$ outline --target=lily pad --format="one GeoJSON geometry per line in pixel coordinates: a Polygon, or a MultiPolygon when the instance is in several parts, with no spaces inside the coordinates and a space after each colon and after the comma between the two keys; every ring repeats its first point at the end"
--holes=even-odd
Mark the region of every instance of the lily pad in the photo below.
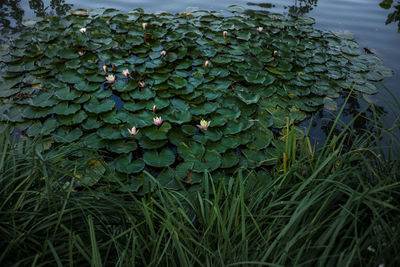
{"type": "Polygon", "coordinates": [[[143,156],[143,159],[146,164],[150,166],[157,167],[166,167],[171,165],[175,160],[175,156],[173,152],[169,149],[165,148],[158,152],[155,150],[150,150],[145,152],[143,156]]]}

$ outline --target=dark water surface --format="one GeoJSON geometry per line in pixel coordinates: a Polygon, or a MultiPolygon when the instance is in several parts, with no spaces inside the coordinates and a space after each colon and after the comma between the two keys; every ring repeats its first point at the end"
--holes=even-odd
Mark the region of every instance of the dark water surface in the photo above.
{"type": "MultiPolygon", "coordinates": [[[[0,26],[1,40],[5,40],[7,36],[18,31],[22,24],[22,20],[38,16],[55,15],[62,15],[73,9],[82,8],[86,9],[107,8],[114,8],[127,12],[136,8],[142,8],[147,12],[167,11],[173,13],[185,11],[187,7],[196,7],[200,9],[220,11],[224,13],[227,6],[235,4],[246,8],[248,13],[255,12],[267,12],[298,16],[303,15],[315,18],[317,28],[330,30],[336,32],[351,32],[361,47],[375,54],[383,60],[385,65],[394,71],[393,77],[385,79],[383,83],[391,92],[394,96],[400,100],[400,13],[400,0],[347,0],[254,0],[250,2],[242,0],[204,0],[200,1],[186,0],[94,0],[89,1],[71,0],[0,0],[0,26]],[[389,17],[393,22],[385,24],[389,17]]],[[[387,101],[394,101],[388,92],[382,89],[377,96],[372,97],[372,101],[383,108],[388,114],[388,124],[397,117],[387,106],[387,101]]],[[[319,118],[313,128],[314,134],[323,138],[330,125],[324,125],[322,119],[326,117],[326,111],[321,110],[318,114],[319,118]]],[[[360,100],[353,100],[345,110],[345,116],[350,118],[365,105],[360,100]]]]}

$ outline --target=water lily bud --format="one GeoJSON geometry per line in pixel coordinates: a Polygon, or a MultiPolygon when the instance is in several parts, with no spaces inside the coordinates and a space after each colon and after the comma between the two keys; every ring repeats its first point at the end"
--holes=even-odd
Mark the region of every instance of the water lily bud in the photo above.
{"type": "Polygon", "coordinates": [[[83,56],[85,53],[85,51],[80,50],[79,52],[78,50],[78,54],[81,56],[83,56]]]}
{"type": "Polygon", "coordinates": [[[278,52],[276,49],[273,53],[273,56],[275,56],[279,53],[278,52]]]}
{"type": "Polygon", "coordinates": [[[257,31],[260,33],[263,31],[263,27],[257,27],[257,31]]]}
{"type": "Polygon", "coordinates": [[[135,134],[136,136],[139,131],[135,128],[137,127],[133,126],[132,129],[128,129],[128,131],[130,134],[135,136],[135,134]]]}
{"type": "Polygon", "coordinates": [[[113,63],[112,65],[112,71],[115,72],[116,72],[116,67],[113,63]]]}
{"type": "Polygon", "coordinates": [[[205,67],[208,67],[210,63],[209,59],[208,61],[207,59],[204,64],[205,67]]]}
{"type": "Polygon", "coordinates": [[[142,23],[142,29],[145,30],[146,30],[146,28],[148,24],[146,23],[142,23]]]}
{"type": "Polygon", "coordinates": [[[107,74],[108,70],[106,65],[104,63],[102,68],[103,70],[103,72],[107,74]]]}
{"type": "Polygon", "coordinates": [[[160,117],[157,117],[153,118],[153,124],[157,126],[160,126],[163,122],[162,118],[160,117]]]}
{"type": "Polygon", "coordinates": [[[36,44],[36,48],[39,52],[41,50],[38,44],[36,44]]]}
{"type": "Polygon", "coordinates": [[[168,53],[164,50],[163,49],[160,53],[162,57],[163,55],[163,57],[167,55],[165,54],[168,53]]]}
{"type": "Polygon", "coordinates": [[[126,77],[128,77],[130,75],[130,71],[127,69],[126,69],[122,71],[122,74],[126,77]]]}
{"type": "Polygon", "coordinates": [[[275,16],[272,16],[272,20],[275,20],[276,19],[275,16]]]}
{"type": "Polygon", "coordinates": [[[82,34],[85,34],[87,30],[85,29],[87,28],[81,28],[80,31],[82,34]]]}
{"type": "Polygon", "coordinates": [[[154,113],[155,111],[156,113],[157,107],[156,109],[156,105],[153,105],[152,109],[154,113]]]}
{"type": "Polygon", "coordinates": [[[107,76],[106,79],[107,81],[105,82],[110,83],[114,83],[115,81],[115,77],[116,79],[115,75],[111,74],[107,76]]]}
{"type": "Polygon", "coordinates": [[[140,81],[138,82],[140,87],[142,88],[146,86],[145,82],[144,81],[140,81]]]}
{"type": "Polygon", "coordinates": [[[228,35],[228,32],[227,31],[223,31],[223,38],[226,39],[228,35]]]}

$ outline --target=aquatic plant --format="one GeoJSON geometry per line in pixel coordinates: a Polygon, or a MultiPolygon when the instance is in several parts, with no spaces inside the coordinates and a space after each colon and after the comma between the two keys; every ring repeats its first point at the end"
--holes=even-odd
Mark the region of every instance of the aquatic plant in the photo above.
{"type": "Polygon", "coordinates": [[[362,93],[373,94],[378,91],[373,82],[391,75],[391,71],[383,66],[380,59],[372,55],[364,55],[355,41],[330,32],[313,29],[313,18],[286,18],[280,15],[242,15],[239,7],[231,6],[232,16],[224,16],[216,12],[195,11],[178,14],[146,14],[140,8],[123,15],[118,10],[77,10],[64,17],[38,18],[24,22],[29,28],[11,40],[9,50],[2,53],[2,64],[0,86],[0,128],[12,124],[19,133],[31,137],[40,135],[52,137],[53,145],[81,141],[84,147],[101,150],[110,170],[115,172],[131,186],[132,191],[138,190],[142,185],[146,170],[168,189],[177,189],[188,183],[199,183],[204,172],[210,172],[214,178],[230,176],[240,167],[255,169],[273,165],[282,154],[283,142],[273,138],[272,128],[278,129],[305,119],[307,112],[313,112],[325,104],[329,106],[345,90],[352,88],[362,93]],[[133,125],[136,133],[128,131],[133,125]]]}

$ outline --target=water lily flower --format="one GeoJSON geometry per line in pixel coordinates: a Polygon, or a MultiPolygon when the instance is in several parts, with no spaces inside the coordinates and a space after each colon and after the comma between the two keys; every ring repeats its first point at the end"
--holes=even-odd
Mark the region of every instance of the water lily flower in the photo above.
{"type": "Polygon", "coordinates": [[[260,33],[263,31],[263,27],[257,27],[257,31],[260,33]]]}
{"type": "Polygon", "coordinates": [[[160,117],[157,117],[153,118],[153,124],[157,126],[160,126],[163,122],[162,118],[160,117]]]}
{"type": "Polygon", "coordinates": [[[142,29],[145,30],[146,30],[146,28],[148,24],[146,23],[142,23],[142,29]]]}
{"type": "Polygon", "coordinates": [[[223,38],[226,39],[228,35],[228,32],[227,31],[223,31],[223,38]]]}
{"type": "Polygon", "coordinates": [[[115,81],[115,77],[116,79],[115,75],[111,74],[106,77],[107,83],[114,83],[115,81]]]}
{"type": "Polygon", "coordinates": [[[130,71],[127,69],[126,69],[122,71],[122,74],[126,77],[130,76],[130,71]]]}
{"type": "Polygon", "coordinates": [[[81,56],[83,56],[85,53],[85,51],[81,50],[79,52],[78,50],[78,54],[81,56]]]}
{"type": "Polygon", "coordinates": [[[102,68],[103,70],[103,72],[107,74],[108,70],[106,65],[104,63],[102,68]]]}
{"type": "Polygon", "coordinates": [[[133,129],[128,129],[128,131],[131,135],[135,135],[133,136],[138,135],[136,134],[140,131],[138,130],[137,129],[134,125],[132,128],[133,129]]]}
{"type": "Polygon", "coordinates": [[[138,82],[140,87],[142,88],[146,86],[145,82],[144,81],[140,81],[138,82]]]}
{"type": "Polygon", "coordinates": [[[156,109],[156,105],[153,105],[152,109],[154,113],[155,111],[156,113],[157,107],[156,109]]]}
{"type": "Polygon", "coordinates": [[[207,130],[211,122],[212,121],[208,121],[208,122],[203,119],[200,121],[200,125],[195,125],[199,128],[205,130],[207,130]]]}
{"type": "Polygon", "coordinates": [[[87,28],[81,28],[80,31],[82,34],[85,34],[87,30],[85,29],[87,28]]]}
{"type": "Polygon", "coordinates": [[[278,52],[276,49],[273,53],[274,57],[275,56],[279,53],[278,52]]]}
{"type": "Polygon", "coordinates": [[[160,53],[162,57],[163,55],[163,57],[167,55],[165,54],[168,53],[164,50],[163,49],[160,53]]]}
{"type": "Polygon", "coordinates": [[[204,64],[205,67],[208,67],[210,63],[209,59],[208,61],[207,59],[204,64]]]}

